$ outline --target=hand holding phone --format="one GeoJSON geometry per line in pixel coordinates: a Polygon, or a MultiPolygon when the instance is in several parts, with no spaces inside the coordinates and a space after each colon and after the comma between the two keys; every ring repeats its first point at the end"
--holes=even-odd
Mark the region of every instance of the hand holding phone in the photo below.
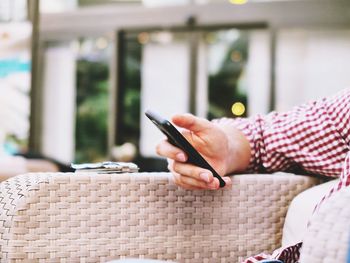
{"type": "Polygon", "coordinates": [[[202,168],[207,169],[211,171],[214,177],[218,179],[221,187],[225,187],[225,182],[222,178],[211,166],[200,154],[186,139],[169,121],[163,118],[156,113],[149,110],[144,113],[160,130],[164,134],[165,134],[168,139],[169,143],[170,143],[184,151],[188,155],[188,160],[187,162],[195,165],[202,168]]]}

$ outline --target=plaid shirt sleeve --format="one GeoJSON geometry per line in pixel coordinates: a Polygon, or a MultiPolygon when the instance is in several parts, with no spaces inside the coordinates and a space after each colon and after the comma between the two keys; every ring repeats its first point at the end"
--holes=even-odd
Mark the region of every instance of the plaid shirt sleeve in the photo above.
{"type": "Polygon", "coordinates": [[[301,170],[307,173],[336,177],[340,176],[345,158],[349,151],[350,139],[350,88],[331,98],[311,102],[301,106],[296,107],[289,112],[281,113],[273,112],[265,116],[257,115],[256,117],[244,119],[236,119],[232,121],[245,135],[250,142],[251,150],[251,158],[248,170],[252,172],[299,171],[301,170]]]}
{"type": "MultiPolygon", "coordinates": [[[[311,102],[294,108],[290,112],[281,113],[273,112],[265,116],[259,115],[252,118],[226,119],[220,120],[225,122],[229,121],[244,133],[250,144],[251,150],[251,157],[248,172],[268,172],[283,171],[314,174],[341,178],[340,183],[326,195],[316,207],[316,209],[335,192],[350,184],[350,88],[332,97],[311,102]]],[[[298,262],[300,243],[294,246],[277,249],[272,255],[262,254],[246,259],[243,263],[253,263],[263,259],[279,259],[286,263],[298,262]]]]}

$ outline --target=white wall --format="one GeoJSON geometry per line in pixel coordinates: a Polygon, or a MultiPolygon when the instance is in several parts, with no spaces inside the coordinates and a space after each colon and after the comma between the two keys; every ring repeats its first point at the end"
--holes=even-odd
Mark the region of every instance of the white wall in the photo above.
{"type": "Polygon", "coordinates": [[[350,76],[349,72],[350,64],[350,30],[335,30],[329,31],[313,30],[283,30],[278,34],[277,53],[276,95],[277,110],[282,111],[288,110],[294,106],[310,100],[316,99],[334,94],[338,91],[350,86],[350,76]]]}
{"type": "Polygon", "coordinates": [[[251,31],[249,36],[248,57],[248,61],[246,71],[247,86],[248,88],[247,92],[248,98],[248,115],[251,116],[257,114],[263,114],[267,113],[269,109],[270,89],[270,62],[271,64],[270,40],[269,31],[258,30],[256,31],[251,31]]]}
{"type": "Polygon", "coordinates": [[[40,1],[40,12],[43,13],[55,13],[62,12],[71,11],[77,8],[78,6],[78,0],[42,0],[44,1],[40,1]]]}
{"type": "Polygon", "coordinates": [[[68,163],[72,161],[74,157],[75,145],[75,130],[76,86],[76,61],[74,53],[69,47],[61,46],[63,47],[56,47],[48,48],[45,53],[44,63],[43,90],[43,119],[42,150],[45,155],[56,159],[62,162],[68,163]]]}
{"type": "Polygon", "coordinates": [[[156,156],[155,151],[155,143],[159,141],[164,137],[161,133],[144,115],[145,109],[150,109],[158,113],[165,118],[169,118],[176,113],[188,112],[189,108],[189,45],[185,42],[176,42],[165,44],[152,43],[145,45],[143,49],[142,66],[142,74],[141,81],[142,85],[141,92],[141,124],[140,151],[143,156],[156,156]]]}
{"type": "Polygon", "coordinates": [[[206,118],[208,110],[209,105],[208,104],[208,48],[206,44],[203,41],[199,43],[197,61],[197,79],[196,96],[197,94],[196,101],[196,115],[200,117],[206,118]]]}

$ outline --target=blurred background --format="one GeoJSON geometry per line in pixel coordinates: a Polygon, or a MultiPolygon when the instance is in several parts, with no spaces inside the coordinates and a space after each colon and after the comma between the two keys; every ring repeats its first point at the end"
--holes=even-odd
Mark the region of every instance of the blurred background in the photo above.
{"type": "Polygon", "coordinates": [[[167,170],[165,161],[156,157],[155,146],[162,137],[160,133],[142,113],[147,109],[152,109],[169,119],[174,113],[189,112],[211,119],[222,117],[248,117],[259,113],[264,114],[273,110],[284,111],[309,100],[331,95],[350,86],[350,1],[345,0],[42,0],[0,0],[0,142],[3,154],[9,155],[31,153],[39,154],[64,164],[110,160],[132,161],[138,164],[142,171],[158,171],[167,170]]]}

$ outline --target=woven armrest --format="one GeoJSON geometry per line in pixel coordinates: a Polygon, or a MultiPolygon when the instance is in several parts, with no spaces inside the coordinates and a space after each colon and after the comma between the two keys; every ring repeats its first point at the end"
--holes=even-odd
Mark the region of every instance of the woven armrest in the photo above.
{"type": "Polygon", "coordinates": [[[169,260],[180,262],[237,262],[248,255],[264,251],[270,251],[279,246],[281,239],[281,231],[288,205],[294,196],[319,181],[314,178],[286,174],[264,175],[241,175],[233,176],[233,188],[214,191],[187,191],[179,188],[173,183],[171,174],[165,173],[146,173],[115,175],[78,174],[28,174],[15,177],[0,184],[0,262],[22,262],[27,259],[36,262],[102,262],[117,258],[136,257],[169,260]]]}
{"type": "Polygon", "coordinates": [[[310,225],[305,236],[300,258],[300,262],[307,263],[315,263],[330,262],[345,263],[350,261],[346,258],[350,256],[349,252],[350,224],[350,188],[348,187],[335,193],[328,199],[324,201],[319,210],[310,220],[310,225]]]}

